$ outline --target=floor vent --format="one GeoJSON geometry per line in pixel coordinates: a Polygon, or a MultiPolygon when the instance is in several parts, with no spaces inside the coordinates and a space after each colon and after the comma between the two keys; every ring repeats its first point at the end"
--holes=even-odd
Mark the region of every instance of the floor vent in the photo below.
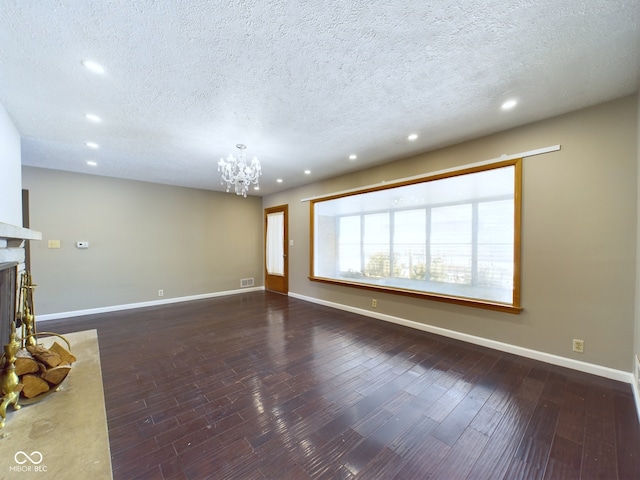
{"type": "Polygon", "coordinates": [[[248,278],[244,279],[241,279],[241,288],[252,287],[254,286],[254,278],[248,278]]]}

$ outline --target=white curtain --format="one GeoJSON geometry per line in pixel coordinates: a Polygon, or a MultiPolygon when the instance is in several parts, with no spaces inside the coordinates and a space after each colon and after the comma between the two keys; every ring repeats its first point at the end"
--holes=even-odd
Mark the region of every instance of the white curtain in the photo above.
{"type": "Polygon", "coordinates": [[[268,275],[284,275],[284,213],[281,212],[267,214],[267,229],[266,252],[266,267],[268,275]]]}

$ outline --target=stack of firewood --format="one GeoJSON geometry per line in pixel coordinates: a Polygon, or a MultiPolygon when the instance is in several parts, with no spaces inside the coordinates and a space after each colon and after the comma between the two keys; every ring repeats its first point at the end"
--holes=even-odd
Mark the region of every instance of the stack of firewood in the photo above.
{"type": "Polygon", "coordinates": [[[15,370],[20,379],[20,383],[23,385],[22,396],[26,398],[31,399],[54,389],[64,380],[71,369],[71,364],[76,361],[76,357],[55,341],[52,346],[47,348],[40,344],[29,346],[19,351],[16,357],[15,370]]]}

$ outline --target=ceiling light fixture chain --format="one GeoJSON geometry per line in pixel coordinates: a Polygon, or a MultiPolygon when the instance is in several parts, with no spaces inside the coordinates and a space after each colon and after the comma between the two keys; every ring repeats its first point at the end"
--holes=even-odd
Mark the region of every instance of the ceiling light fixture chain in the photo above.
{"type": "Polygon", "coordinates": [[[230,154],[225,161],[222,157],[218,163],[218,171],[222,173],[221,184],[227,184],[227,192],[229,192],[232,185],[234,186],[236,195],[242,195],[246,198],[248,189],[251,184],[258,186],[259,178],[262,175],[260,162],[255,156],[250,161],[246,158],[245,153],[246,146],[242,144],[235,145],[241,151],[237,158],[230,154]]]}

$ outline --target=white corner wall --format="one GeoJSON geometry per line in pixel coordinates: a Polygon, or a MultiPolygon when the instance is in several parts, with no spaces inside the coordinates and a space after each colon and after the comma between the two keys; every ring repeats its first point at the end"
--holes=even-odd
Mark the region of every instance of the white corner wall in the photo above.
{"type": "Polygon", "coordinates": [[[20,137],[19,133],[10,118],[3,105],[0,104],[0,222],[22,227],[22,206],[21,191],[22,187],[21,172],[21,160],[20,137]]]}

